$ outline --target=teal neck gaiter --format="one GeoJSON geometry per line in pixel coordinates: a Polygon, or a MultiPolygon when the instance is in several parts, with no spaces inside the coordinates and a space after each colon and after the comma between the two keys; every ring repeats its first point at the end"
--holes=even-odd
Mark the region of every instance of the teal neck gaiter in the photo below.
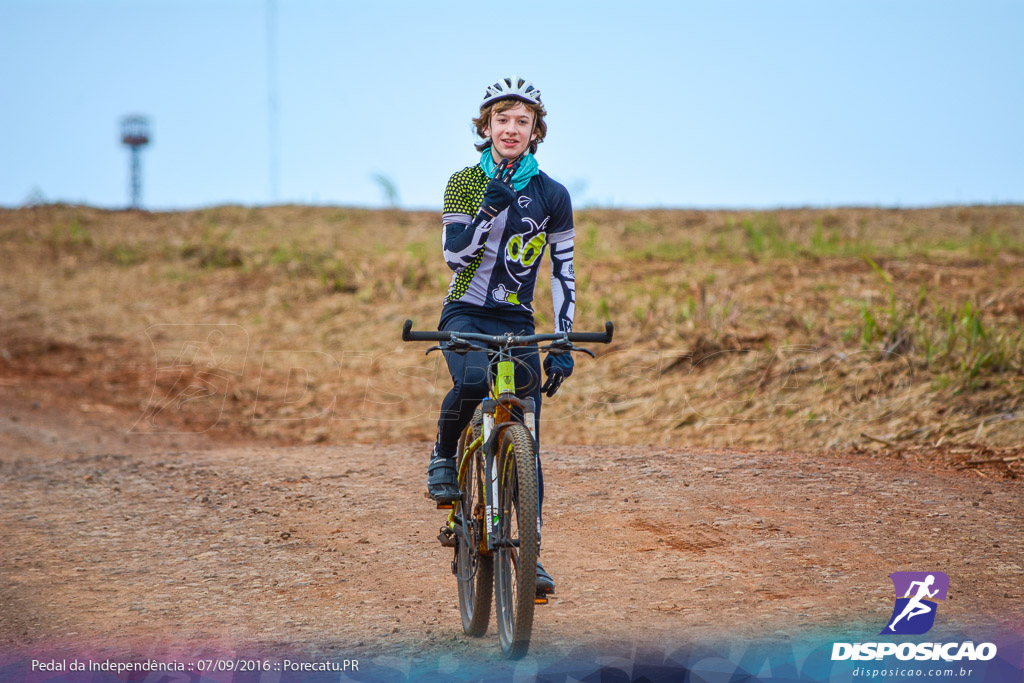
{"type": "MultiPolygon", "coordinates": [[[[539,173],[539,167],[535,157],[528,152],[521,157],[518,168],[513,177],[513,185],[516,191],[520,191],[528,184],[531,179],[539,173]]],[[[496,164],[491,153],[491,146],[483,150],[479,164],[488,177],[493,177],[496,166],[496,164]]]]}

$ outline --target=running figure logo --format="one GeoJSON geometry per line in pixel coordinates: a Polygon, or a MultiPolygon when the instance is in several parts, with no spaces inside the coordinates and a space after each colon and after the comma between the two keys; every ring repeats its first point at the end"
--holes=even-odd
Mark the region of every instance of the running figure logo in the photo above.
{"type": "Polygon", "coordinates": [[[949,576],[942,572],[894,572],[890,576],[893,582],[896,595],[895,605],[888,624],[881,634],[921,635],[932,629],[937,609],[937,600],[946,600],[949,582],[949,576]]]}

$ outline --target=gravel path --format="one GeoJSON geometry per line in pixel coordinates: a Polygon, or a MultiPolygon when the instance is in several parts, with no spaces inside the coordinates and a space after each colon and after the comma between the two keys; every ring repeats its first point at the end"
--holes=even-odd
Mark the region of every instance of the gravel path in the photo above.
{"type": "MultiPolygon", "coordinates": [[[[41,383],[33,387],[0,385],[0,641],[6,650],[62,647],[112,652],[221,648],[359,653],[446,649],[453,654],[497,652],[494,627],[482,640],[462,636],[450,552],[435,540],[444,515],[423,498],[426,443],[281,448],[242,443],[215,443],[201,435],[126,435],[135,417],[107,410],[88,412],[41,383]]],[[[942,628],[1018,628],[1024,626],[1024,489],[1019,482],[919,469],[901,461],[772,452],[736,453],[654,448],[547,445],[543,562],[557,580],[557,597],[536,612],[535,651],[559,653],[585,641],[641,638],[648,643],[731,636],[786,636],[801,630],[837,628],[877,635],[892,609],[891,571],[936,570],[950,574],[950,597],[939,609],[942,628]]]]}

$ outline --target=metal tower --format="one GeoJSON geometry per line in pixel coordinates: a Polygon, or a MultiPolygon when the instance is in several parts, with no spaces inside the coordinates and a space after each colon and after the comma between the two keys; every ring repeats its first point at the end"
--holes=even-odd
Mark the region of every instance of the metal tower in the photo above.
{"type": "Polygon", "coordinates": [[[150,142],[148,118],[140,115],[131,115],[123,118],[121,128],[121,142],[131,149],[130,191],[131,195],[131,208],[140,209],[142,183],[140,153],[142,148],[150,142]]]}

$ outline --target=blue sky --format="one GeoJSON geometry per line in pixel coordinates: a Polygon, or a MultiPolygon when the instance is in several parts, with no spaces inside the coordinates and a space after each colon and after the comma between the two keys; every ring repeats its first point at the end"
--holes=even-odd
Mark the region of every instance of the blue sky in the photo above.
{"type": "Polygon", "coordinates": [[[34,191],[54,200],[120,208],[128,201],[128,153],[119,143],[119,118],[138,111],[151,117],[153,143],[143,152],[144,206],[157,209],[284,202],[380,206],[384,196],[372,175],[392,178],[404,207],[438,208],[449,174],[476,161],[470,124],[486,85],[509,72],[528,77],[542,90],[549,112],[549,136],[537,155],[542,168],[569,188],[576,206],[647,207],[909,206],[1024,201],[1024,2],[637,2],[522,2],[507,4],[448,2],[327,2],[276,0],[277,186],[271,186],[267,0],[78,0],[0,0],[0,206],[20,206],[34,191]]]}

